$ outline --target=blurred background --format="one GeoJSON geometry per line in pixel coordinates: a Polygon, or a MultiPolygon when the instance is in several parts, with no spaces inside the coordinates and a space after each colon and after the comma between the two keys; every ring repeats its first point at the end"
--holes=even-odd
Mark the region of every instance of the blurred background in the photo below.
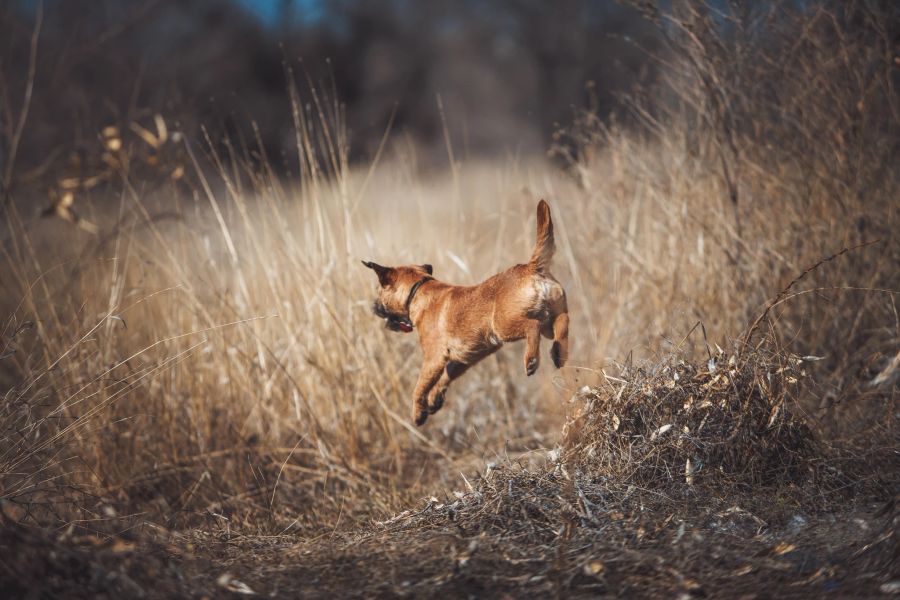
{"type": "Polygon", "coordinates": [[[161,113],[191,135],[203,124],[216,136],[225,133],[259,138],[274,167],[288,173],[296,162],[296,145],[291,123],[288,74],[339,98],[345,108],[353,161],[370,159],[390,125],[393,138],[415,143],[424,162],[446,156],[444,139],[448,136],[457,152],[468,156],[545,152],[559,126],[572,121],[576,109],[590,107],[605,118],[620,109],[623,96],[654,80],[657,29],[633,7],[615,2],[518,0],[440,0],[425,2],[398,0],[100,0],[85,2],[60,0],[8,0],[0,8],[0,121],[6,129],[14,124],[29,71],[29,43],[39,11],[42,19],[28,135],[22,138],[17,159],[22,180],[93,146],[100,129],[161,113]]]}

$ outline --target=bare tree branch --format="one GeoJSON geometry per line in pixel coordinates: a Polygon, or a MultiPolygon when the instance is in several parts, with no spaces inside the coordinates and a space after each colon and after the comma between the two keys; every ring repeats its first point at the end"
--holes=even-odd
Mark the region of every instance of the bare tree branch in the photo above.
{"type": "Polygon", "coordinates": [[[17,152],[27,120],[32,98],[36,73],[38,42],[43,21],[43,3],[40,1],[37,8],[34,27],[31,38],[28,73],[23,101],[16,127],[10,140],[2,182],[5,203],[9,201],[9,191],[12,179],[17,152]]]}

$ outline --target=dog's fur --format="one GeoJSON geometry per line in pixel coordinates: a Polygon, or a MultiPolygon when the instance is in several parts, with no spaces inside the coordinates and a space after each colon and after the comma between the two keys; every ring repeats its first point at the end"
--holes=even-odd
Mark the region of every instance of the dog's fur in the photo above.
{"type": "Polygon", "coordinates": [[[503,343],[526,339],[524,366],[527,375],[531,375],[538,369],[540,335],[553,340],[549,355],[557,369],[567,361],[569,320],[565,291],[548,270],[555,248],[553,229],[549,205],[542,199],[537,206],[537,240],[530,262],[510,268],[475,286],[455,286],[433,279],[431,265],[387,267],[364,261],[365,265],[376,272],[381,287],[374,308],[375,314],[386,319],[389,329],[406,332],[418,327],[424,361],[414,393],[413,420],[421,426],[429,416],[441,408],[449,384],[476,363],[498,350],[503,343]]]}

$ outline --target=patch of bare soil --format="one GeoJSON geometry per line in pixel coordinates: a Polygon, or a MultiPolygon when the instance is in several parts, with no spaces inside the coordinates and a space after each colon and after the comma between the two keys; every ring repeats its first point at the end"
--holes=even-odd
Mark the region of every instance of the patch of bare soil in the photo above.
{"type": "Polygon", "coordinates": [[[280,539],[249,538],[209,541],[205,547],[216,550],[215,562],[263,596],[420,597],[462,598],[477,597],[708,597],[749,598],[822,596],[872,598],[892,590],[897,578],[897,514],[878,513],[885,504],[863,503],[838,511],[815,515],[790,505],[780,505],[775,490],[763,490],[752,510],[738,504],[696,505],[688,499],[675,511],[668,499],[635,493],[630,497],[611,495],[607,489],[584,487],[574,493],[563,478],[519,473],[488,492],[471,492],[449,504],[430,502],[417,512],[357,533],[303,543],[280,539]],[[893,544],[894,558],[889,557],[888,542],[893,544]]]}
{"type": "Polygon", "coordinates": [[[858,502],[842,510],[814,514],[779,497],[778,490],[765,490],[738,503],[709,505],[685,497],[674,510],[672,499],[643,492],[573,485],[560,475],[536,475],[521,471],[496,475],[494,483],[445,503],[429,500],[423,507],[360,531],[299,542],[292,536],[211,535],[200,530],[167,542],[58,534],[6,524],[0,535],[0,584],[7,598],[235,597],[253,594],[263,597],[596,597],[601,596],[652,597],[804,598],[825,595],[837,598],[872,598],[897,593],[899,503],[858,502]]]}

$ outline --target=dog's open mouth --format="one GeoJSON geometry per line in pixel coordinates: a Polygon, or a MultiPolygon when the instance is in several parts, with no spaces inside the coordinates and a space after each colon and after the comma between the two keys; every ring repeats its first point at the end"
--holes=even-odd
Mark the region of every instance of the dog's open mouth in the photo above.
{"type": "Polygon", "coordinates": [[[396,314],[388,311],[384,305],[377,300],[373,305],[373,311],[375,315],[386,320],[386,327],[392,331],[409,332],[413,331],[413,325],[408,316],[396,314]]]}

